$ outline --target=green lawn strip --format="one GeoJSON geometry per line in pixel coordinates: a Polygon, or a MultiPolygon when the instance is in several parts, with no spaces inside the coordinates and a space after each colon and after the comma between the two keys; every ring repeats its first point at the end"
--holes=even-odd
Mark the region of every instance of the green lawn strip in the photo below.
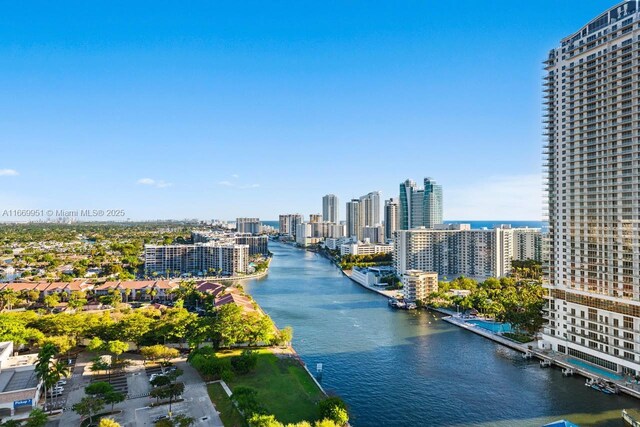
{"type": "Polygon", "coordinates": [[[502,335],[507,338],[517,342],[525,344],[529,343],[534,340],[534,337],[525,334],[509,332],[510,333],[503,333],[502,335]]]}
{"type": "MultiPolygon", "coordinates": [[[[304,369],[296,360],[285,358],[279,358],[271,353],[268,349],[262,349],[258,351],[259,355],[256,370],[246,375],[236,376],[227,384],[233,389],[238,386],[252,387],[258,391],[258,401],[269,413],[274,415],[281,423],[294,423],[305,420],[313,422],[319,418],[317,404],[324,396],[304,369]]],[[[217,355],[223,359],[240,353],[236,352],[222,352],[217,355]]]]}
{"type": "Polygon", "coordinates": [[[208,384],[208,392],[211,399],[220,415],[222,422],[225,427],[245,427],[246,424],[242,416],[237,409],[232,403],[220,383],[208,384]]]}

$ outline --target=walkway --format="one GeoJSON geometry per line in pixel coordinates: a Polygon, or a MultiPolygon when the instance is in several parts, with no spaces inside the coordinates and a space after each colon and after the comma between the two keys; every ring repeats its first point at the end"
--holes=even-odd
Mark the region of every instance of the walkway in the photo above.
{"type": "Polygon", "coordinates": [[[489,339],[500,344],[515,350],[524,353],[530,352],[533,356],[541,360],[546,360],[559,367],[571,369],[574,373],[590,379],[598,379],[607,382],[607,381],[615,383],[621,392],[636,398],[640,398],[640,385],[631,383],[623,379],[619,380],[614,380],[608,375],[603,375],[590,368],[572,363],[569,356],[548,350],[540,350],[530,344],[521,344],[508,339],[500,335],[472,324],[468,323],[453,311],[448,309],[434,308],[433,310],[446,315],[443,320],[489,339]]]}

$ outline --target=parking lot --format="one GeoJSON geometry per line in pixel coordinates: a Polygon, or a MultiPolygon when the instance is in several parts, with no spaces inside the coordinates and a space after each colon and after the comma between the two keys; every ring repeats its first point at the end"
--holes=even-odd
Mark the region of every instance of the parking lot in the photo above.
{"type": "MultiPolygon", "coordinates": [[[[99,381],[107,381],[112,383],[117,390],[127,395],[127,399],[114,407],[123,411],[119,414],[112,417],[124,427],[145,426],[154,426],[154,420],[161,416],[168,414],[169,404],[152,407],[156,400],[148,396],[152,388],[149,379],[152,374],[161,372],[161,368],[157,365],[151,366],[145,366],[138,356],[132,355],[129,359],[130,365],[122,372],[110,375],[95,375],[88,370],[90,364],[88,359],[80,363],[72,379],[76,380],[76,376],[80,376],[71,387],[70,398],[62,404],[66,409],[64,415],[58,418],[59,427],[76,427],[80,422],[80,417],[71,410],[71,406],[84,396],[83,390],[85,386],[92,382],[99,381]]],[[[223,427],[222,423],[215,409],[208,396],[205,385],[195,370],[184,361],[180,361],[175,364],[185,373],[177,379],[185,384],[183,401],[172,404],[172,416],[183,414],[194,419],[196,426],[202,426],[223,427]]],[[[65,385],[65,395],[69,392],[65,385]]]]}

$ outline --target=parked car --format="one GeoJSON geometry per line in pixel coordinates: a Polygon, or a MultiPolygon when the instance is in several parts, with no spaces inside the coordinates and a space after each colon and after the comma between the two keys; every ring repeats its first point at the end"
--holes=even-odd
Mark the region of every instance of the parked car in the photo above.
{"type": "Polygon", "coordinates": [[[56,384],[56,386],[63,386],[67,384],[67,381],[64,379],[59,380],[56,384]]]}
{"type": "Polygon", "coordinates": [[[162,415],[153,419],[153,422],[156,423],[158,422],[169,418],[168,415],[162,415]]]}

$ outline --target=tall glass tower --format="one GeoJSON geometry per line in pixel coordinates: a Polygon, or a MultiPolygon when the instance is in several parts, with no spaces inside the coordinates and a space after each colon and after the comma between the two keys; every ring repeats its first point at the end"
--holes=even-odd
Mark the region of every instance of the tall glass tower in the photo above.
{"type": "Polygon", "coordinates": [[[442,224],[443,218],[442,186],[437,184],[430,178],[425,178],[423,188],[418,186],[415,182],[409,179],[400,184],[399,207],[399,229],[406,230],[422,227],[431,228],[438,224],[442,224]]]}
{"type": "Polygon", "coordinates": [[[423,218],[424,216],[423,223],[424,227],[432,229],[436,225],[442,224],[443,220],[442,186],[437,184],[433,179],[429,178],[424,178],[423,218]]]}

